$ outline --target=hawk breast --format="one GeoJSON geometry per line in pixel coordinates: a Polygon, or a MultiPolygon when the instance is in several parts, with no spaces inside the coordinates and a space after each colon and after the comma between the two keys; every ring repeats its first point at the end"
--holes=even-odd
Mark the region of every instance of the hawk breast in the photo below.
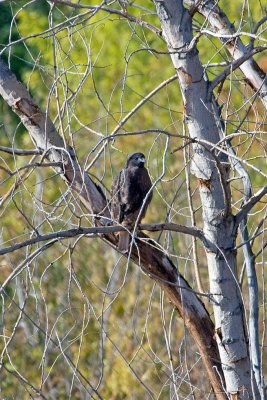
{"type": "Polygon", "coordinates": [[[152,198],[152,190],[149,194],[144,205],[143,202],[145,198],[152,186],[150,178],[145,167],[129,167],[122,170],[114,182],[112,190],[112,201],[111,206],[112,216],[115,221],[119,223],[123,223],[129,225],[133,225],[138,217],[138,223],[145,215],[147,207],[152,198]],[[142,211],[140,211],[142,207],[142,211]]]}

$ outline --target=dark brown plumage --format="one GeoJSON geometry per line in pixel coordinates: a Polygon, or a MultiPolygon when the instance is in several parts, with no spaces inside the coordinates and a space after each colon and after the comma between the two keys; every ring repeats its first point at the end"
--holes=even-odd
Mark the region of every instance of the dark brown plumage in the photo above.
{"type": "MultiPolygon", "coordinates": [[[[145,156],[141,153],[135,153],[129,156],[125,167],[119,174],[114,181],[112,189],[111,214],[115,224],[121,224],[131,230],[137,221],[138,225],[145,216],[147,208],[152,199],[151,181],[147,170],[144,166],[145,162],[145,156]]],[[[118,247],[120,251],[127,252],[129,245],[129,233],[125,231],[119,233],[119,243],[118,247]]]]}

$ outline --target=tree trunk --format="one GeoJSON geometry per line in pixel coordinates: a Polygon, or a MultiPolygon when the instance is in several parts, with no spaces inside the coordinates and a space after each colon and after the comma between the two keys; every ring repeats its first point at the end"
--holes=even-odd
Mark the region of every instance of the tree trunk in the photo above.
{"type": "Polygon", "coordinates": [[[192,20],[189,12],[185,9],[181,0],[155,0],[158,16],[162,25],[163,35],[170,51],[173,64],[177,72],[184,103],[185,117],[191,137],[209,142],[210,146],[195,145],[195,153],[191,170],[198,179],[203,213],[203,231],[208,244],[206,248],[210,283],[210,290],[216,301],[214,305],[215,331],[225,378],[227,392],[232,396],[238,396],[242,399],[252,399],[251,370],[248,343],[241,292],[236,277],[236,254],[235,249],[237,229],[230,207],[231,194],[228,182],[229,164],[227,158],[220,153],[215,153],[211,146],[221,141],[212,106],[212,100],[209,94],[209,85],[205,78],[204,73],[192,35],[192,20]]]}

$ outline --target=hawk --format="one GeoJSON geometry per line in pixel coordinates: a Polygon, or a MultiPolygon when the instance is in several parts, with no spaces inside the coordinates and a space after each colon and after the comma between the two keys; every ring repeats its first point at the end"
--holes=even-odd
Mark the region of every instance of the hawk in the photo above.
{"type": "MultiPolygon", "coordinates": [[[[130,230],[137,223],[138,225],[145,216],[148,206],[152,199],[152,184],[147,170],[144,165],[145,163],[145,156],[141,153],[134,153],[128,157],[127,162],[125,167],[114,180],[112,188],[111,213],[114,221],[126,227],[130,230]]],[[[118,247],[120,251],[124,253],[128,251],[130,235],[128,231],[119,232],[119,242],[118,247]]]]}

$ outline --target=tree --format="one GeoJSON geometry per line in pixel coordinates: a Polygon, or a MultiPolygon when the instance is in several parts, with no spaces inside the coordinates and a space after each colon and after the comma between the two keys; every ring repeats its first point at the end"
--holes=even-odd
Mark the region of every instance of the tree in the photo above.
{"type": "MultiPolygon", "coordinates": [[[[0,60],[0,92],[4,100],[19,117],[26,131],[18,138],[16,132],[10,138],[12,145],[2,146],[3,193],[1,202],[4,224],[2,254],[6,256],[1,290],[3,335],[2,372],[5,376],[4,395],[9,394],[12,380],[18,379],[24,387],[44,398],[52,396],[106,398],[130,398],[130,385],[137,386],[136,396],[151,398],[207,397],[208,383],[201,384],[201,373],[194,370],[194,364],[203,363],[214,395],[217,399],[236,398],[245,399],[264,398],[263,354],[265,331],[259,328],[259,288],[262,300],[262,318],[265,324],[264,269],[264,238],[266,211],[264,200],[267,190],[263,169],[266,162],[264,150],[266,93],[265,75],[253,58],[255,54],[263,54],[266,47],[265,31],[266,19],[260,5],[255,6],[255,23],[244,3],[237,31],[214,1],[198,2],[171,0],[155,0],[155,5],[120,2],[95,6],[59,0],[52,0],[49,9],[37,10],[31,3],[13,10],[13,20],[22,39],[3,45],[3,54],[23,42],[33,61],[33,70],[23,76],[39,105],[10,70],[5,61],[0,60]],[[118,168],[117,154],[126,148],[150,149],[150,167],[156,199],[150,222],[135,229],[123,274],[118,269],[119,262],[125,266],[125,260],[113,258],[114,269],[109,269],[106,255],[117,246],[116,232],[125,228],[111,223],[109,197],[112,174],[107,169],[118,168]],[[114,302],[123,309],[131,304],[131,297],[117,300],[127,281],[131,260],[160,287],[160,312],[153,321],[153,329],[165,350],[163,357],[154,352],[147,328],[152,302],[146,303],[147,315],[138,319],[145,328],[143,338],[136,334],[137,350],[129,349],[130,334],[126,329],[123,344],[110,330],[111,323],[120,317],[112,307],[114,302]],[[23,372],[23,356],[17,345],[22,339],[30,347],[35,330],[40,337],[33,363],[41,362],[41,374],[23,372]],[[194,342],[190,356],[188,344],[184,345],[183,356],[177,359],[182,338],[175,331],[179,325],[173,309],[165,299],[165,294],[181,317],[185,326],[184,341],[188,343],[187,330],[194,342]],[[125,389],[119,378],[108,381],[106,369],[110,369],[114,350],[119,354],[118,371],[127,371],[125,389]],[[139,355],[146,360],[160,360],[159,381],[135,360],[139,355]],[[155,88],[143,78],[133,86],[130,79],[141,72],[146,79],[149,72],[159,80],[159,72],[164,71],[164,80],[155,88]],[[59,358],[64,360],[70,371],[62,386],[53,381],[53,374],[62,368],[56,365],[59,358]],[[194,266],[195,276],[175,265],[180,252],[194,266]],[[68,264],[67,297],[60,278],[64,264],[68,264]],[[209,292],[205,293],[204,279],[206,264],[208,268],[209,292]],[[34,30],[35,16],[40,16],[39,25],[40,33],[34,30]],[[141,88],[147,90],[140,101],[134,104],[141,88]],[[166,79],[171,63],[177,74],[166,79]],[[62,306],[55,295],[49,293],[51,286],[57,290],[62,306]],[[92,243],[83,258],[84,241],[92,243]],[[26,130],[35,144],[35,149],[30,148],[26,130]],[[121,55],[115,41],[120,38],[123,51],[121,55]],[[117,62],[120,56],[125,58],[125,68],[117,62]],[[19,162],[30,154],[34,158],[29,162],[19,162]],[[90,281],[91,295],[82,280],[90,281]],[[108,46],[101,44],[109,31],[108,46]],[[184,217],[180,210],[185,207],[190,213],[184,217]],[[87,270],[92,262],[98,271],[87,270]],[[114,70],[108,68],[109,61],[116,64],[114,70]],[[25,149],[21,150],[15,146],[25,142],[25,149]],[[184,164],[177,174],[177,161],[184,164]],[[181,359],[186,371],[178,370],[181,359]],[[10,216],[22,222],[19,228],[10,216]],[[177,77],[182,97],[177,91],[177,77]],[[96,235],[106,244],[96,242],[96,235]],[[106,278],[106,289],[100,289],[106,278]],[[150,232],[151,238],[144,234],[143,230],[150,232]],[[98,363],[90,353],[98,355],[98,363]],[[250,40],[245,46],[241,39],[250,40]],[[99,270],[105,261],[108,266],[99,270]],[[145,69],[145,61],[152,70],[145,69]],[[193,237],[189,243],[185,235],[193,237]],[[92,125],[92,114],[97,116],[92,125]],[[104,58],[100,48],[105,47],[104,58]],[[46,64],[40,60],[40,51],[46,64]],[[129,371],[135,379],[132,384],[129,371]]],[[[12,70],[12,58],[9,53],[8,61],[12,70]]]]}

